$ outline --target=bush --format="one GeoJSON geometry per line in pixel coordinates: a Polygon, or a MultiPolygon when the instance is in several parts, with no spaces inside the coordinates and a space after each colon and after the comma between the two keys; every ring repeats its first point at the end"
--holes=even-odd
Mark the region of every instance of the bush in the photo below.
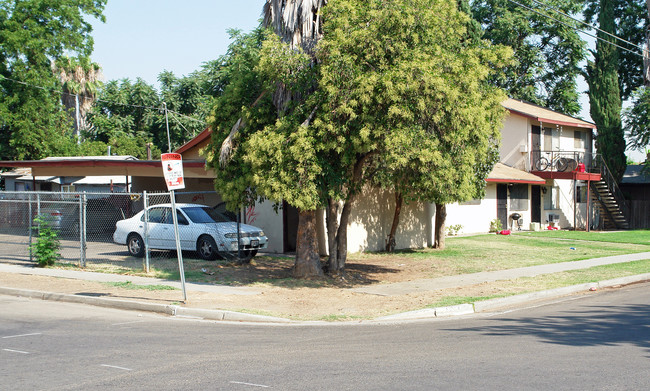
{"type": "Polygon", "coordinates": [[[490,224],[489,232],[495,232],[497,233],[501,231],[502,229],[502,225],[500,219],[495,219],[491,221],[490,224]]]}
{"type": "Polygon", "coordinates": [[[453,236],[457,235],[462,229],[464,227],[460,224],[454,224],[456,225],[451,225],[447,227],[449,236],[453,236]]]}
{"type": "Polygon", "coordinates": [[[36,226],[32,228],[37,229],[38,235],[35,243],[30,244],[30,249],[37,261],[39,267],[43,267],[52,265],[61,258],[60,249],[60,243],[57,232],[51,228],[48,222],[44,220],[42,216],[38,215],[34,220],[36,226]]]}

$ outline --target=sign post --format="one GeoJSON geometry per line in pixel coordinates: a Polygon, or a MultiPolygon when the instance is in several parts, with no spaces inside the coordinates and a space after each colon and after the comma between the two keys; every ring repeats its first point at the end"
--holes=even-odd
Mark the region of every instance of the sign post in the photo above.
{"type": "Polygon", "coordinates": [[[167,187],[170,192],[171,205],[177,254],[178,258],[180,276],[181,280],[184,302],[188,301],[187,300],[184,271],[180,241],[178,222],[175,200],[175,195],[174,191],[177,189],[184,189],[185,187],[183,175],[182,156],[176,153],[167,153],[161,155],[162,166],[167,187]]]}

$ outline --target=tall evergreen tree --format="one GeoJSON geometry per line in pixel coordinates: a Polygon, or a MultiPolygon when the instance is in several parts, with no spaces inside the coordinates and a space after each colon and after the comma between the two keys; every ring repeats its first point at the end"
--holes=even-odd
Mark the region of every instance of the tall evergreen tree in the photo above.
{"type": "Polygon", "coordinates": [[[622,104],[618,73],[619,65],[619,58],[617,48],[611,44],[615,39],[605,33],[615,34],[615,0],[600,0],[598,18],[599,30],[593,61],[589,61],[587,67],[587,81],[589,86],[590,114],[598,129],[598,134],[596,140],[596,147],[617,180],[621,178],[625,170],[626,164],[625,150],[626,146],[623,131],[621,117],[622,104]]]}

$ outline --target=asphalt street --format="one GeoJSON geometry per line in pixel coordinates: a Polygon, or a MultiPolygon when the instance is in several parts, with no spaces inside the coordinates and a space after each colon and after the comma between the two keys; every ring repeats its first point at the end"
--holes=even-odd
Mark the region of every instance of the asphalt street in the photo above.
{"type": "Polygon", "coordinates": [[[285,325],[230,323],[183,318],[5,296],[0,296],[0,382],[4,389],[78,390],[147,389],[166,390],[199,389],[240,390],[264,389],[299,390],[442,390],[475,389],[499,390],[582,389],[614,390],[647,389],[650,385],[650,373],[647,369],[650,357],[650,284],[637,284],[628,287],[566,298],[548,304],[511,311],[443,319],[375,324],[285,325]]]}

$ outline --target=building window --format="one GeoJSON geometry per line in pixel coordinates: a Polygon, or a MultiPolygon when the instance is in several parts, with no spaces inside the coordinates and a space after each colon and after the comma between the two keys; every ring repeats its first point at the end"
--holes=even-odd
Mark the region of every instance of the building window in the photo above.
{"type": "Polygon", "coordinates": [[[556,128],[543,128],[544,138],[544,151],[550,151],[559,150],[560,145],[559,140],[559,130],[556,128]]]}
{"type": "Polygon", "coordinates": [[[554,210],[559,209],[559,188],[555,187],[545,186],[547,187],[542,187],[543,196],[544,200],[544,210],[554,210]]]}
{"type": "Polygon", "coordinates": [[[580,131],[576,130],[575,132],[574,130],[574,148],[577,149],[586,149],[587,143],[587,132],[580,131]]]}
{"type": "Polygon", "coordinates": [[[75,192],[75,185],[61,185],[61,192],[75,192]]]}
{"type": "Polygon", "coordinates": [[[510,187],[510,209],[514,211],[524,211],[528,210],[529,201],[528,198],[528,184],[515,184],[510,187]]]}
{"type": "Polygon", "coordinates": [[[576,193],[576,202],[579,203],[586,203],[587,201],[587,186],[577,186],[576,193]]]}

